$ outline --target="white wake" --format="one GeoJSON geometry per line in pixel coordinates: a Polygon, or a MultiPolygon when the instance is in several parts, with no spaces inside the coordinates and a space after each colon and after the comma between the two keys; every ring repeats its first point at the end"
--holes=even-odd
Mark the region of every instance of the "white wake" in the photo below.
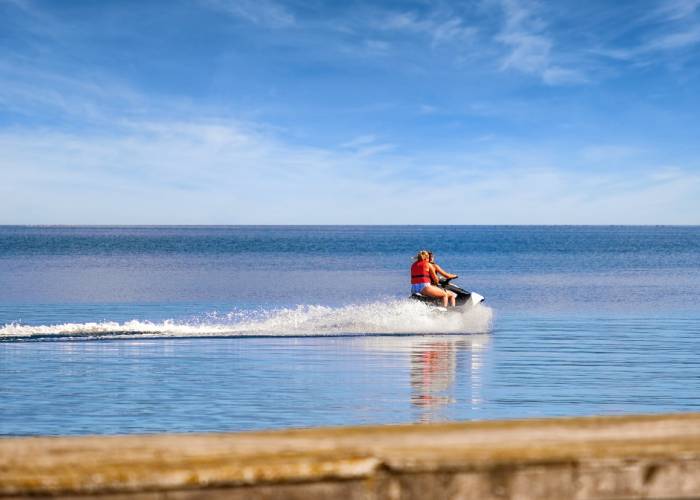
{"type": "Polygon", "coordinates": [[[0,327],[0,339],[43,338],[74,337],[78,338],[133,337],[252,336],[321,336],[344,335],[431,334],[462,334],[489,333],[494,312],[488,307],[481,305],[461,311],[442,311],[418,302],[406,300],[394,301],[352,305],[336,308],[326,306],[310,305],[268,310],[237,310],[224,314],[212,313],[199,318],[183,321],[169,320],[158,322],[135,320],[120,322],[112,321],[47,325],[29,325],[14,323],[0,327]]]}

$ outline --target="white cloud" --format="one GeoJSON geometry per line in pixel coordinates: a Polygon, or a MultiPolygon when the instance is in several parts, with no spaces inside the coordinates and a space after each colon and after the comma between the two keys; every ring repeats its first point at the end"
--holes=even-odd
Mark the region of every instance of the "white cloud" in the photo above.
{"type": "Polygon", "coordinates": [[[653,17],[660,17],[670,21],[674,21],[687,18],[695,14],[696,11],[700,5],[700,0],[665,0],[653,13],[653,17]]]}
{"type": "Polygon", "coordinates": [[[550,61],[550,55],[552,43],[549,39],[543,36],[519,32],[507,32],[498,37],[498,40],[511,47],[511,51],[502,62],[501,69],[516,69],[528,73],[540,73],[548,68],[550,61]]]}
{"type": "MultiPolygon", "coordinates": [[[[448,213],[466,213],[470,209],[482,215],[481,223],[550,224],[670,224],[697,224],[700,220],[700,212],[687,212],[688,207],[697,208],[698,202],[692,200],[700,194],[700,176],[685,171],[682,176],[672,179],[658,179],[652,171],[639,173],[639,177],[613,173],[593,175],[549,167],[550,168],[504,169],[479,176],[475,176],[472,183],[452,187],[431,198],[436,204],[443,199],[443,206],[448,213]],[[468,206],[458,200],[460,195],[469,201],[468,206]]],[[[464,219],[455,222],[465,223],[464,219]]]]}
{"type": "Polygon", "coordinates": [[[358,136],[342,144],[341,143],[341,147],[346,148],[356,148],[354,147],[370,144],[375,142],[377,138],[375,135],[369,134],[358,136]]]}
{"type": "Polygon", "coordinates": [[[470,40],[476,34],[476,29],[472,27],[467,27],[463,25],[463,21],[459,18],[453,17],[441,23],[437,23],[432,29],[433,44],[437,45],[455,40],[462,41],[470,40]]]}
{"type": "Polygon", "coordinates": [[[601,163],[625,161],[634,158],[638,158],[646,152],[641,148],[623,145],[605,144],[607,145],[591,145],[584,148],[581,152],[581,157],[587,162],[601,163]]]}
{"type": "Polygon", "coordinates": [[[129,85],[96,72],[77,72],[50,70],[33,64],[31,60],[14,57],[8,57],[0,61],[0,105],[6,110],[16,113],[43,116],[59,114],[65,117],[72,117],[87,121],[103,117],[107,109],[137,111],[144,108],[147,100],[139,93],[134,91],[129,85]]]}
{"type": "Polygon", "coordinates": [[[396,146],[393,144],[385,143],[383,144],[376,144],[358,149],[356,153],[358,157],[364,158],[381,154],[389,152],[396,149],[396,146]]]}
{"type": "MultiPolygon", "coordinates": [[[[89,74],[85,67],[60,68],[60,61],[45,66],[14,58],[0,61],[0,105],[33,123],[60,123],[55,129],[29,125],[0,128],[0,223],[550,223],[700,223],[700,183],[696,163],[675,167],[635,164],[647,152],[619,145],[594,145],[565,152],[549,151],[545,140],[536,138],[531,145],[507,141],[501,134],[504,125],[526,123],[538,103],[515,100],[496,93],[453,95],[465,99],[462,109],[487,119],[490,135],[477,130],[468,132],[476,137],[438,153],[426,150],[440,143],[429,137],[414,144],[393,144],[373,134],[360,135],[332,148],[309,147],[288,142],[266,125],[242,120],[225,110],[208,108],[206,98],[188,105],[152,94],[144,95],[106,75],[89,74]],[[600,174],[601,167],[624,165],[628,173],[610,169],[600,174]]],[[[505,20],[496,43],[507,51],[500,69],[533,75],[550,85],[585,82],[586,72],[563,57],[561,46],[528,3],[505,1],[505,20]]],[[[432,15],[423,18],[408,13],[395,17],[389,29],[414,33],[419,40],[460,48],[471,43],[473,32],[460,17],[432,15]]],[[[416,99],[364,106],[348,104],[347,113],[379,113],[396,119],[396,107],[430,114],[437,110],[420,102],[437,98],[441,112],[450,101],[439,96],[413,94],[416,99]]],[[[282,26],[295,22],[288,12],[267,9],[275,3],[243,1],[230,13],[259,24],[282,26]]],[[[667,39],[659,45],[671,48],[692,45],[695,36],[673,36],[666,30],[667,39]]],[[[366,47],[380,52],[394,45],[371,38],[366,47]]],[[[672,33],[695,33],[688,26],[672,33]]],[[[484,50],[494,49],[491,37],[484,50]]],[[[231,7],[233,3],[218,1],[219,5],[231,7]]]]}
{"type": "Polygon", "coordinates": [[[388,42],[380,40],[365,40],[365,48],[367,52],[381,55],[385,54],[389,52],[391,48],[391,46],[388,42]]]}
{"type": "Polygon", "coordinates": [[[272,0],[201,0],[203,4],[210,7],[259,25],[262,25],[274,28],[281,28],[290,26],[295,24],[295,17],[286,7],[272,0]]]}
{"type": "Polygon", "coordinates": [[[673,60],[668,58],[674,52],[695,46],[700,43],[700,24],[674,31],[669,31],[649,37],[646,41],[635,46],[627,48],[600,48],[592,50],[594,54],[613,59],[630,62],[642,66],[668,63],[673,60]]]}
{"type": "Polygon", "coordinates": [[[542,79],[545,84],[556,86],[554,85],[577,84],[588,83],[589,79],[585,74],[578,70],[555,66],[551,66],[542,71],[542,79]]]}
{"type": "Polygon", "coordinates": [[[700,23],[697,17],[697,10],[700,5],[700,0],[669,0],[661,3],[658,8],[643,14],[636,19],[628,21],[644,33],[636,43],[625,46],[604,46],[591,50],[592,53],[613,59],[631,62],[639,66],[674,63],[674,53],[681,53],[685,50],[700,44],[700,23]]]}
{"type": "MultiPolygon", "coordinates": [[[[606,31],[591,30],[585,37],[587,45],[574,44],[571,40],[567,40],[568,33],[551,28],[564,18],[544,18],[553,12],[534,0],[498,0],[503,16],[503,27],[494,40],[509,49],[501,59],[500,69],[514,71],[536,76],[549,85],[584,84],[610,74],[619,74],[619,68],[609,67],[610,59],[629,62],[638,67],[654,64],[673,64],[673,54],[700,44],[700,23],[697,19],[697,11],[700,0],[667,0],[656,9],[634,16],[626,9],[611,11],[620,18],[613,34],[607,34],[610,41],[606,41],[606,31]],[[635,43],[620,44],[621,33],[635,32],[638,37],[635,43]]],[[[576,18],[576,13],[572,12],[565,20],[584,26],[589,20],[576,18]]]]}
{"type": "Polygon", "coordinates": [[[464,25],[464,20],[457,16],[439,16],[435,14],[431,16],[419,17],[416,13],[410,12],[404,12],[402,13],[392,13],[382,21],[381,26],[384,29],[427,35],[431,40],[431,44],[434,46],[456,42],[462,43],[472,41],[477,32],[476,27],[464,25]]]}
{"type": "Polygon", "coordinates": [[[695,25],[689,28],[679,31],[663,34],[651,40],[639,49],[640,52],[644,52],[664,50],[674,50],[698,44],[700,41],[700,25],[695,25]]]}
{"type": "Polygon", "coordinates": [[[341,148],[352,150],[357,157],[364,158],[395,150],[395,145],[387,143],[377,143],[377,137],[373,135],[362,135],[342,144],[341,143],[341,148]]]}
{"type": "Polygon", "coordinates": [[[364,211],[351,207],[374,191],[383,191],[381,183],[372,180],[382,175],[383,167],[379,164],[367,164],[366,159],[386,149],[386,145],[372,144],[344,154],[313,148],[288,146],[250,125],[219,122],[140,122],[132,121],[109,134],[101,133],[70,134],[36,129],[6,131],[0,132],[0,148],[4,153],[0,161],[0,173],[5,181],[0,191],[0,218],[2,222],[91,223],[107,222],[120,223],[175,223],[179,221],[209,223],[242,222],[282,223],[329,222],[356,213],[372,218],[377,214],[368,206],[364,211]]]}
{"type": "Polygon", "coordinates": [[[510,49],[503,59],[500,66],[501,70],[515,70],[528,74],[539,76],[545,84],[552,85],[574,84],[587,83],[588,79],[583,70],[566,67],[555,61],[554,53],[554,39],[545,33],[546,24],[536,13],[535,4],[517,0],[501,0],[501,7],[504,14],[504,27],[495,39],[510,49]]]}
{"type": "MultiPolygon", "coordinates": [[[[154,121],[131,121],[111,133],[59,133],[51,130],[21,129],[0,131],[0,174],[4,180],[0,190],[0,223],[457,223],[700,223],[700,177],[686,168],[648,167],[636,169],[634,177],[624,173],[571,170],[571,165],[545,166],[557,160],[544,160],[536,148],[528,149],[492,140],[473,144],[478,149],[446,152],[441,158],[391,155],[372,156],[389,150],[372,136],[360,136],[338,150],[291,146],[252,124],[205,120],[180,122],[154,121]],[[420,200],[421,209],[416,211],[415,200],[420,200]]],[[[588,154],[610,156],[617,149],[591,146],[588,154]]]]}

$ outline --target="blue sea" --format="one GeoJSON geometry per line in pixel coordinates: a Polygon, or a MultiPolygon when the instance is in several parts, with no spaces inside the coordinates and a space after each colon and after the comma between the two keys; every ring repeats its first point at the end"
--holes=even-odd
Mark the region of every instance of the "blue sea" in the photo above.
{"type": "Polygon", "coordinates": [[[278,428],[688,411],[700,411],[700,227],[562,226],[364,226],[40,227],[0,226],[0,435],[56,435],[231,431],[278,428]],[[461,312],[444,313],[408,299],[408,274],[413,254],[425,248],[433,250],[441,267],[460,276],[457,283],[486,297],[484,304],[461,312]]]}

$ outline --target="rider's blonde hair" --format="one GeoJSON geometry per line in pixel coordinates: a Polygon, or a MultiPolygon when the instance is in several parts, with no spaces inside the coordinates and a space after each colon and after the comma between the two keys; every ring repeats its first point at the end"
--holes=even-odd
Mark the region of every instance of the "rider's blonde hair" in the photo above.
{"type": "Polygon", "coordinates": [[[429,254],[426,250],[422,250],[414,257],[414,261],[417,262],[426,258],[429,258],[429,254]]]}

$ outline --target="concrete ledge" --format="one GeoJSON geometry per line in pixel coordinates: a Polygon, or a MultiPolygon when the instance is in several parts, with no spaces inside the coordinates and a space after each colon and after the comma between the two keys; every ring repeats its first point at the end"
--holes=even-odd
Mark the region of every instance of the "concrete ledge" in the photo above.
{"type": "Polygon", "coordinates": [[[106,498],[198,498],[202,497],[251,498],[376,498],[409,499],[440,498],[536,498],[549,499],[578,498],[700,498],[700,414],[584,418],[316,429],[234,434],[11,438],[0,439],[0,497],[102,495],[106,498]]]}

